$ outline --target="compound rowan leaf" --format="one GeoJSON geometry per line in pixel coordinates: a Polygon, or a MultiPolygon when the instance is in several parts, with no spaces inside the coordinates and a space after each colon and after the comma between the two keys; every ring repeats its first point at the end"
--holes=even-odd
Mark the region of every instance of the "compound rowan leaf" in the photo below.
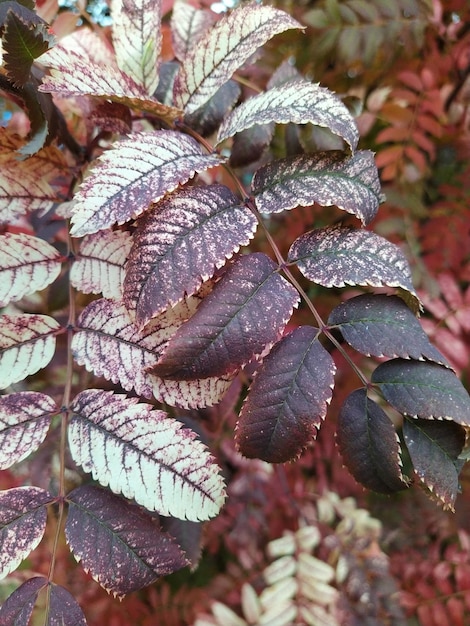
{"type": "Polygon", "coordinates": [[[84,614],[78,603],[69,591],[63,587],[49,582],[49,612],[47,626],[87,626],[84,614]]]}
{"type": "Polygon", "coordinates": [[[442,502],[444,508],[454,509],[454,505],[459,489],[459,481],[458,458],[465,444],[465,429],[457,424],[450,422],[442,422],[431,420],[405,418],[403,424],[403,436],[415,471],[421,481],[431,493],[435,497],[442,502]]]}
{"type": "Polygon", "coordinates": [[[47,433],[52,415],[58,411],[53,399],[46,395],[35,391],[24,391],[0,396],[0,469],[3,470],[22,460],[39,447],[47,433]]]}
{"type": "Polygon", "coordinates": [[[250,3],[249,5],[241,6],[225,16],[201,36],[196,46],[192,47],[186,56],[175,81],[174,90],[175,104],[188,114],[193,112],[206,103],[223,84],[229,80],[234,72],[243,65],[256,50],[277,34],[292,28],[303,28],[298,22],[281,10],[268,6],[258,6],[250,3]]]}
{"type": "Polygon", "coordinates": [[[300,326],[276,343],[257,371],[246,400],[242,408],[237,426],[236,440],[239,451],[244,455],[251,458],[259,458],[271,463],[281,463],[295,459],[315,438],[320,425],[326,414],[327,406],[331,399],[336,368],[332,358],[318,340],[318,329],[306,326],[300,326]]]}
{"type": "Polygon", "coordinates": [[[192,430],[183,427],[182,423],[147,404],[137,404],[137,399],[95,389],[90,389],[80,393],[74,400],[71,407],[74,414],[69,426],[69,443],[73,459],[104,486],[108,486],[113,492],[134,500],[149,510],[155,510],[162,515],[173,516],[194,521],[208,519],[216,515],[222,506],[225,495],[223,481],[211,456],[192,430]]]}
{"type": "Polygon", "coordinates": [[[0,389],[3,389],[14,383],[18,382],[44,368],[50,361],[54,354],[56,341],[55,336],[60,326],[54,319],[46,315],[32,314],[19,314],[15,315],[4,315],[0,317],[0,389]]]}
{"type": "Polygon", "coordinates": [[[122,287],[124,280],[124,269],[132,244],[132,239],[128,232],[105,230],[85,237],[81,243],[79,251],[70,270],[70,281],[73,286],[84,293],[102,293],[105,298],[120,300],[122,296],[122,287]]]}
{"type": "Polygon", "coordinates": [[[256,172],[253,180],[252,187],[258,209],[263,213],[275,213],[301,206],[309,206],[315,203],[325,206],[335,205],[359,218],[365,226],[375,217],[381,198],[380,183],[373,153],[369,151],[358,151],[348,159],[342,151],[330,151],[292,157],[269,163],[256,172]]]}
{"type": "Polygon", "coordinates": [[[407,483],[401,472],[400,449],[399,441],[393,423],[380,406],[368,397],[366,390],[361,388],[356,390],[349,394],[339,411],[337,428],[337,443],[345,465],[357,481],[367,488],[380,493],[393,493],[407,487],[407,483]]]}
{"type": "MultiPolygon", "coordinates": [[[[18,587],[6,600],[0,608],[0,624],[7,626],[29,626],[31,617],[38,595],[48,584],[47,579],[41,576],[37,576],[27,580],[18,587]]],[[[79,622],[76,626],[80,626],[79,622]]]]}
{"type": "Polygon", "coordinates": [[[297,292],[277,271],[277,265],[263,253],[256,253],[237,258],[209,295],[205,297],[192,317],[172,337],[161,359],[150,371],[160,377],[180,380],[219,377],[234,373],[253,358],[262,354],[266,348],[277,340],[299,301],[297,292]]]}
{"type": "Polygon", "coordinates": [[[343,302],[332,311],[328,319],[328,324],[339,329],[345,340],[356,350],[367,355],[382,356],[421,360],[425,359],[449,366],[444,356],[432,345],[418,320],[402,299],[396,296],[390,296],[379,294],[363,294],[343,302]]]}
{"type": "Polygon", "coordinates": [[[288,253],[288,260],[297,264],[303,275],[310,280],[325,287],[342,287],[346,285],[368,285],[376,287],[388,286],[400,288],[408,292],[419,302],[418,297],[413,287],[410,269],[407,260],[398,246],[367,230],[337,226],[317,229],[304,234],[294,241],[288,253]]]}
{"type": "Polygon", "coordinates": [[[204,154],[200,145],[191,137],[178,132],[166,130],[144,133],[135,133],[117,144],[115,148],[107,151],[98,159],[97,165],[90,176],[84,181],[75,197],[76,203],[73,208],[71,235],[79,237],[107,228],[116,222],[122,224],[144,212],[149,206],[193,177],[196,173],[220,164],[224,160],[215,154],[209,155],[204,154]]]}
{"type": "Polygon", "coordinates": [[[154,582],[158,577],[172,573],[189,564],[183,552],[174,539],[169,535],[161,530],[157,521],[139,507],[101,488],[87,485],[73,490],[67,497],[69,508],[65,531],[67,541],[75,557],[103,588],[119,597],[140,589],[154,582]]]}
{"type": "Polygon", "coordinates": [[[353,152],[356,148],[359,136],[358,130],[353,117],[339,98],[326,88],[303,80],[294,80],[285,84],[273,87],[267,91],[248,99],[230,113],[225,119],[219,130],[217,141],[219,143],[239,132],[257,124],[266,124],[272,122],[283,124],[291,123],[298,124],[311,123],[318,126],[327,128],[334,134],[344,139],[353,152]]]}
{"type": "Polygon", "coordinates": [[[47,516],[46,507],[53,499],[51,495],[44,490],[33,486],[15,488],[0,492],[0,578],[4,577],[17,568],[20,564],[37,546],[41,540],[45,530],[47,516]]]}
{"type": "Polygon", "coordinates": [[[134,312],[138,326],[143,326],[154,316],[182,299],[185,294],[191,295],[220,267],[243,245],[247,245],[257,229],[257,220],[248,208],[240,205],[239,199],[224,185],[213,185],[190,187],[179,190],[147,212],[138,222],[126,270],[124,285],[124,302],[129,310],[134,312]]]}
{"type": "Polygon", "coordinates": [[[153,95],[157,87],[159,78],[159,58],[161,47],[161,0],[113,0],[112,6],[113,28],[113,41],[117,64],[120,70],[131,77],[138,84],[143,87],[149,96],[153,95]]]}
{"type": "Polygon", "coordinates": [[[466,426],[470,425],[470,398],[466,390],[453,371],[434,363],[396,359],[381,364],[374,370],[371,381],[378,385],[387,401],[401,413],[414,417],[429,419],[440,419],[451,420],[459,424],[466,426]]]}
{"type": "Polygon", "coordinates": [[[44,289],[58,277],[61,267],[60,255],[56,249],[42,239],[21,233],[16,234],[8,233],[0,236],[0,248],[2,252],[0,260],[0,307],[5,306],[8,302],[19,300],[25,295],[44,289]]]}
{"type": "Polygon", "coordinates": [[[183,61],[188,53],[195,48],[198,42],[207,30],[211,27],[214,22],[214,16],[212,12],[205,10],[198,9],[188,4],[183,0],[176,0],[174,3],[171,20],[171,28],[173,48],[175,55],[178,60],[183,61]]]}

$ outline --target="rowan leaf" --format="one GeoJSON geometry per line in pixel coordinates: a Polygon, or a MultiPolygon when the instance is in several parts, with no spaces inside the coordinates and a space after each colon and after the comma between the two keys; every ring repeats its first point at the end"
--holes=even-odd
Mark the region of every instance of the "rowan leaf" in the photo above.
{"type": "Polygon", "coordinates": [[[303,28],[298,22],[281,10],[268,6],[261,6],[250,3],[239,7],[219,20],[214,27],[204,33],[199,39],[197,45],[191,48],[185,57],[175,81],[174,92],[175,104],[188,114],[193,112],[206,103],[224,83],[228,81],[236,70],[242,66],[256,50],[277,34],[292,28],[303,28]]]}
{"type": "Polygon", "coordinates": [[[458,458],[465,444],[465,429],[457,424],[450,422],[442,422],[431,420],[413,419],[405,417],[403,424],[403,435],[414,469],[420,480],[429,490],[433,496],[442,502],[444,508],[454,510],[454,505],[459,489],[459,477],[458,458]]]}
{"type": "Polygon", "coordinates": [[[146,133],[135,133],[117,144],[115,148],[107,151],[98,159],[97,165],[89,177],[84,181],[75,197],[76,203],[73,208],[71,235],[78,237],[107,228],[116,222],[122,224],[141,214],[149,207],[150,203],[154,203],[199,172],[220,164],[224,160],[217,155],[206,155],[199,144],[189,136],[175,131],[159,130],[146,133]]]}
{"type": "Polygon", "coordinates": [[[172,336],[161,359],[150,371],[160,377],[181,380],[189,380],[202,378],[221,377],[234,373],[251,360],[265,351],[267,347],[279,339],[283,330],[299,300],[298,293],[277,271],[277,266],[264,254],[257,253],[238,257],[229,268],[210,294],[204,298],[194,315],[172,336]]]}
{"type": "Polygon", "coordinates": [[[232,384],[234,375],[230,375],[219,377],[213,377],[191,380],[171,380],[159,377],[149,373],[149,378],[152,383],[154,396],[158,401],[163,402],[171,406],[175,406],[187,409],[208,408],[218,403],[232,384]]]}
{"type": "Polygon", "coordinates": [[[338,328],[346,341],[356,350],[368,356],[373,355],[379,357],[385,356],[393,358],[397,357],[420,360],[427,359],[449,367],[449,363],[431,343],[418,320],[402,299],[396,296],[389,296],[381,294],[363,294],[343,302],[332,311],[328,319],[328,324],[332,327],[338,328]]]}
{"type": "Polygon", "coordinates": [[[65,531],[66,539],[75,557],[102,587],[116,596],[122,597],[131,592],[141,589],[155,581],[160,576],[169,574],[189,564],[183,552],[172,536],[162,531],[157,521],[139,507],[101,488],[88,485],[73,490],[67,497],[69,508],[65,531]]]}
{"type": "MultiPolygon", "coordinates": [[[[29,626],[32,613],[38,596],[41,591],[47,587],[48,582],[46,578],[41,576],[37,576],[27,580],[14,590],[0,607],[0,623],[3,626],[29,626]]],[[[78,622],[76,626],[81,626],[78,622]]]]}
{"type": "Polygon", "coordinates": [[[14,488],[0,492],[0,578],[3,578],[16,569],[20,564],[37,546],[41,540],[45,531],[47,515],[46,506],[52,502],[52,496],[45,490],[32,486],[14,488]]]}
{"type": "Polygon", "coordinates": [[[338,417],[336,440],[345,465],[357,481],[365,487],[380,493],[392,493],[407,488],[407,483],[401,472],[400,448],[399,441],[392,421],[378,404],[368,397],[366,389],[361,388],[350,393],[344,402],[339,412],[338,417]]]}
{"type": "Polygon", "coordinates": [[[53,399],[46,395],[35,391],[24,391],[0,396],[0,469],[4,470],[27,457],[30,453],[36,450],[45,438],[48,430],[52,415],[58,411],[53,399]]]}
{"type": "Polygon", "coordinates": [[[157,88],[159,77],[159,59],[161,48],[161,0],[113,0],[112,7],[113,24],[112,31],[117,64],[120,70],[131,77],[138,84],[144,88],[148,95],[152,96],[157,88]]]}
{"type": "Polygon", "coordinates": [[[55,336],[60,326],[54,319],[46,315],[32,314],[0,315],[0,389],[4,389],[14,383],[18,382],[44,368],[50,361],[54,354],[56,341],[55,336]]]}
{"type": "Polygon", "coordinates": [[[309,206],[315,203],[325,206],[335,205],[359,218],[365,226],[375,217],[381,198],[380,183],[373,153],[369,151],[359,151],[349,158],[339,150],[291,157],[269,163],[256,172],[253,180],[252,187],[258,209],[263,213],[275,213],[301,206],[309,206]]]}
{"type": "Polygon", "coordinates": [[[85,237],[81,243],[79,251],[70,270],[70,283],[77,289],[85,293],[102,293],[105,298],[120,300],[122,296],[122,287],[124,280],[124,267],[130,252],[132,244],[132,239],[128,232],[122,231],[105,230],[85,237]]]}
{"type": "Polygon", "coordinates": [[[81,608],[75,599],[69,591],[63,587],[49,582],[49,612],[47,626],[87,626],[84,614],[81,608]]]}
{"type": "Polygon", "coordinates": [[[171,29],[173,48],[175,55],[178,60],[183,61],[188,53],[195,48],[198,42],[204,34],[214,23],[214,16],[212,12],[205,10],[198,9],[188,4],[183,0],[176,0],[174,3],[171,20],[171,29]]]}
{"type": "Polygon", "coordinates": [[[273,123],[260,125],[256,124],[248,129],[240,132],[234,137],[231,150],[229,162],[232,167],[242,167],[255,162],[260,159],[270,144],[274,134],[275,126],[273,123]]]}
{"type": "Polygon", "coordinates": [[[258,458],[271,463],[281,463],[295,459],[316,437],[320,425],[326,414],[327,406],[331,400],[336,368],[332,358],[318,340],[318,329],[307,326],[300,326],[276,343],[257,371],[245,402],[242,408],[237,426],[236,439],[238,449],[245,457],[258,458]]]}
{"type": "Polygon", "coordinates": [[[463,385],[453,371],[434,363],[396,359],[381,364],[374,371],[372,375],[372,382],[378,385],[387,401],[399,412],[409,416],[427,419],[439,419],[452,420],[457,423],[466,426],[470,425],[470,397],[463,385]]]}
{"type": "Polygon", "coordinates": [[[215,184],[198,187],[189,187],[177,191],[145,214],[138,222],[126,270],[124,285],[124,301],[128,309],[135,313],[137,325],[143,326],[154,316],[181,300],[185,294],[191,295],[222,266],[242,245],[247,245],[256,231],[257,220],[248,208],[240,205],[240,200],[224,185],[215,184]]]}
{"type": "Polygon", "coordinates": [[[225,497],[223,481],[218,472],[218,467],[202,443],[196,439],[196,434],[162,411],[154,410],[150,404],[136,404],[138,399],[94,389],[81,392],[74,400],[71,407],[74,414],[69,426],[69,443],[73,460],[104,486],[108,486],[113,492],[132,499],[149,510],[156,510],[159,514],[197,521],[211,518],[219,512],[225,497]]]}
{"type": "Polygon", "coordinates": [[[187,125],[204,137],[212,135],[219,127],[223,119],[227,113],[236,103],[239,98],[241,91],[239,84],[233,80],[230,80],[221,86],[213,96],[201,107],[191,114],[185,115],[184,120],[187,125]]]}
{"type": "Polygon", "coordinates": [[[274,86],[270,89],[245,101],[231,112],[225,119],[219,130],[217,144],[236,134],[256,124],[266,124],[272,122],[283,124],[291,123],[298,124],[311,123],[318,126],[327,128],[334,134],[344,139],[354,153],[359,137],[359,132],[352,116],[344,104],[334,93],[323,87],[304,80],[294,80],[279,86],[274,86]]]}
{"type": "Polygon", "coordinates": [[[374,233],[366,230],[337,226],[317,229],[307,232],[294,241],[288,253],[289,262],[296,263],[304,276],[310,280],[325,287],[342,287],[346,285],[368,285],[376,287],[384,286],[401,288],[410,293],[417,302],[420,302],[412,284],[411,272],[407,261],[399,247],[374,233]]]}
{"type": "Polygon", "coordinates": [[[60,255],[56,249],[42,239],[21,233],[16,234],[8,233],[0,236],[0,248],[2,252],[0,260],[0,307],[6,306],[10,301],[16,301],[27,295],[45,288],[57,278],[61,269],[61,260],[60,255]]]}

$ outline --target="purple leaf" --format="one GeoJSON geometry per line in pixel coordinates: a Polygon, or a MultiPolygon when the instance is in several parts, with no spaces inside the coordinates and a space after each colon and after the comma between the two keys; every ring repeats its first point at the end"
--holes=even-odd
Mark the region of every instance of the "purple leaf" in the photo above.
{"type": "Polygon", "coordinates": [[[407,260],[398,246],[367,230],[344,227],[328,227],[311,231],[300,236],[292,245],[288,254],[288,261],[297,264],[303,275],[310,280],[325,287],[342,287],[346,285],[368,285],[376,287],[384,286],[401,288],[410,293],[417,302],[420,302],[412,284],[411,272],[407,260]]]}
{"type": "Polygon", "coordinates": [[[367,488],[380,493],[392,493],[406,488],[407,484],[401,472],[400,449],[398,438],[393,423],[379,405],[367,397],[367,391],[361,388],[354,391],[348,396],[342,406],[338,416],[337,433],[337,443],[345,465],[357,481],[367,488]]]}
{"type": "Polygon", "coordinates": [[[464,428],[452,422],[443,422],[405,418],[403,424],[403,435],[416,473],[421,481],[435,498],[441,501],[444,507],[454,510],[454,505],[459,489],[458,471],[456,465],[459,455],[464,447],[466,438],[464,428]]]}
{"type": "Polygon", "coordinates": [[[329,90],[304,80],[294,80],[283,85],[274,87],[245,101],[228,115],[219,130],[217,144],[236,134],[256,124],[266,124],[272,122],[283,124],[291,123],[298,124],[311,123],[321,127],[326,127],[333,133],[343,138],[354,152],[357,145],[359,134],[355,121],[342,101],[329,90]]]}
{"type": "Polygon", "coordinates": [[[51,582],[49,586],[49,609],[48,620],[45,626],[87,626],[83,612],[78,603],[68,590],[51,582]]]}
{"type": "Polygon", "coordinates": [[[257,220],[249,209],[240,205],[239,199],[224,185],[210,185],[201,187],[190,187],[177,191],[146,214],[139,220],[127,266],[124,284],[124,302],[129,310],[135,312],[137,325],[143,326],[154,316],[180,301],[185,294],[191,295],[224,264],[241,245],[247,245],[257,229],[257,220]]]}
{"type": "Polygon", "coordinates": [[[192,571],[196,568],[200,560],[202,552],[202,533],[203,525],[199,522],[195,522],[177,519],[173,517],[162,517],[160,521],[162,529],[174,539],[184,552],[192,571]]]}
{"type": "Polygon", "coordinates": [[[142,213],[153,203],[186,182],[197,173],[219,164],[223,161],[220,156],[204,154],[200,145],[193,138],[175,131],[160,130],[152,132],[135,133],[117,144],[115,148],[107,151],[98,159],[98,163],[93,172],[83,183],[75,197],[76,203],[73,210],[71,235],[81,236],[107,228],[116,222],[121,224],[142,213]]]}
{"type": "Polygon", "coordinates": [[[53,399],[44,394],[32,391],[25,391],[5,395],[0,397],[0,469],[5,469],[27,457],[30,453],[36,450],[45,438],[48,430],[52,415],[58,411],[53,399]]]}
{"type": "Polygon", "coordinates": [[[299,301],[298,292],[278,273],[276,264],[261,252],[239,257],[229,268],[210,294],[204,298],[194,315],[173,335],[162,358],[150,371],[163,378],[183,380],[224,376],[235,372],[252,359],[262,354],[266,348],[278,339],[299,301]]]}
{"type": "Polygon", "coordinates": [[[317,431],[326,414],[327,406],[331,399],[334,380],[335,366],[332,358],[318,340],[318,329],[306,326],[301,326],[279,341],[264,360],[257,372],[241,411],[236,434],[237,446],[242,454],[251,458],[258,458],[273,463],[281,463],[295,459],[316,437],[317,431]]]}
{"type": "Polygon", "coordinates": [[[229,80],[234,72],[243,65],[256,50],[277,34],[292,28],[303,28],[299,23],[284,12],[269,6],[260,6],[249,4],[238,8],[225,16],[200,38],[196,46],[192,47],[185,58],[175,82],[175,102],[178,107],[183,108],[186,114],[192,113],[207,102],[222,85],[229,80]]]}
{"type": "Polygon", "coordinates": [[[21,584],[6,600],[0,608],[0,626],[29,626],[30,620],[38,595],[48,584],[47,579],[41,576],[36,576],[21,584]]]}
{"type": "Polygon", "coordinates": [[[53,500],[52,495],[37,487],[28,486],[14,488],[0,492],[0,578],[4,577],[19,566],[22,561],[35,549],[41,540],[45,531],[47,515],[46,508],[53,500]]]}
{"type": "Polygon", "coordinates": [[[270,143],[274,134],[275,127],[273,123],[259,125],[257,124],[239,133],[234,137],[229,162],[232,167],[241,167],[252,163],[260,159],[270,143]]]}
{"type": "Polygon", "coordinates": [[[230,80],[221,86],[215,94],[209,99],[207,103],[198,109],[193,113],[185,116],[184,121],[189,126],[204,137],[208,137],[218,129],[223,119],[227,113],[236,103],[241,93],[241,89],[237,82],[230,80]]]}
{"type": "Polygon", "coordinates": [[[328,324],[339,329],[347,342],[356,350],[367,355],[408,358],[421,360],[426,359],[448,366],[448,362],[430,342],[416,317],[401,298],[394,296],[364,294],[350,299],[342,303],[331,312],[328,320],[328,324]]]}
{"type": "Polygon", "coordinates": [[[210,11],[197,9],[185,2],[174,2],[171,20],[171,26],[173,49],[176,57],[179,61],[183,61],[188,53],[196,47],[199,40],[214,23],[214,14],[210,11]]]}
{"type": "Polygon", "coordinates": [[[160,529],[157,521],[138,507],[103,489],[92,486],[84,486],[74,490],[68,495],[69,511],[65,529],[66,539],[75,557],[103,588],[119,597],[147,586],[161,576],[166,575],[186,566],[188,562],[179,546],[171,536],[160,529]]]}
{"type": "Polygon", "coordinates": [[[92,389],[80,393],[70,406],[74,414],[69,426],[69,443],[73,460],[104,486],[108,486],[113,492],[134,500],[149,510],[193,521],[208,519],[218,514],[225,497],[223,481],[214,460],[192,430],[182,427],[182,423],[169,417],[162,411],[154,410],[150,404],[137,404],[137,399],[99,390],[92,389]]]}
{"type": "Polygon", "coordinates": [[[470,398],[466,390],[453,371],[434,363],[395,359],[381,364],[374,371],[372,375],[372,382],[378,385],[387,401],[399,412],[414,417],[429,419],[442,419],[451,420],[464,426],[470,426],[470,398]]]}
{"type": "Polygon", "coordinates": [[[309,206],[315,203],[325,206],[335,205],[359,218],[364,224],[368,224],[375,216],[381,199],[380,183],[373,153],[369,151],[358,151],[351,158],[346,158],[343,152],[332,151],[291,157],[269,163],[255,173],[252,186],[257,206],[262,213],[275,213],[301,206],[309,206]]]}

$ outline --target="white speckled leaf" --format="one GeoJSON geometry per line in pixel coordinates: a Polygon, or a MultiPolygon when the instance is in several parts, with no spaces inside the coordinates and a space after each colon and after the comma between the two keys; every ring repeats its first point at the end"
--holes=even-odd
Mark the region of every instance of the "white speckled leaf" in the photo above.
{"type": "Polygon", "coordinates": [[[73,210],[71,235],[82,236],[107,228],[116,222],[122,224],[141,214],[149,207],[150,203],[154,203],[199,172],[222,163],[223,159],[217,155],[205,155],[200,145],[189,136],[175,131],[159,130],[154,132],[133,134],[102,155],[88,178],[84,181],[75,197],[76,201],[73,210]]]}
{"type": "Polygon", "coordinates": [[[31,391],[25,391],[0,396],[0,469],[3,470],[22,460],[37,449],[46,436],[52,415],[58,411],[53,399],[42,393],[31,391]]]}
{"type": "Polygon", "coordinates": [[[61,268],[60,253],[52,246],[41,239],[21,233],[15,234],[8,233],[0,236],[0,307],[4,306],[11,301],[16,301],[24,296],[43,289],[53,282],[59,275],[61,268]]]}
{"type": "Polygon", "coordinates": [[[174,90],[176,107],[184,108],[185,113],[192,113],[207,102],[211,97],[253,53],[275,35],[291,28],[303,28],[299,23],[284,12],[273,7],[256,5],[251,3],[236,9],[222,18],[216,25],[203,35],[186,56],[175,81],[174,90]]]}
{"type": "Polygon", "coordinates": [[[153,385],[153,394],[158,401],[163,402],[171,406],[175,406],[187,409],[205,408],[210,407],[220,402],[232,383],[234,376],[214,377],[184,381],[164,379],[148,373],[149,378],[153,385]]]}
{"type": "Polygon", "coordinates": [[[159,56],[161,48],[161,0],[113,0],[111,5],[113,21],[112,32],[117,64],[122,71],[133,78],[151,96],[155,92],[158,82],[159,56]]]}
{"type": "Polygon", "coordinates": [[[240,200],[226,186],[215,184],[201,187],[190,187],[179,190],[161,202],[139,220],[133,239],[134,243],[129,257],[124,284],[124,301],[128,309],[135,313],[137,325],[143,326],[154,316],[182,299],[185,294],[191,295],[220,267],[243,245],[247,245],[257,229],[257,220],[248,208],[240,205],[240,200]]]}
{"type": "Polygon", "coordinates": [[[154,410],[150,404],[137,404],[137,399],[114,393],[91,389],[80,393],[74,400],[71,407],[74,414],[69,426],[69,443],[73,459],[104,486],[108,486],[114,493],[121,494],[152,511],[156,511],[162,515],[197,521],[211,518],[219,512],[225,497],[224,485],[216,464],[204,445],[196,439],[196,434],[162,411],[154,410]]]}
{"type": "Polygon", "coordinates": [[[178,60],[183,61],[189,51],[195,47],[202,36],[214,22],[214,14],[207,10],[197,9],[183,0],[176,0],[174,3],[171,20],[171,29],[174,54],[178,60]]]}
{"type": "Polygon", "coordinates": [[[380,183],[373,153],[369,151],[359,151],[349,158],[342,152],[331,151],[307,155],[294,156],[277,161],[273,161],[259,169],[254,176],[252,187],[258,209],[263,213],[275,213],[301,206],[309,206],[315,203],[325,206],[335,205],[359,218],[364,224],[368,224],[376,215],[381,198],[380,183]]]}
{"type": "Polygon", "coordinates": [[[70,281],[73,286],[84,293],[102,293],[104,297],[118,300],[122,298],[122,287],[124,279],[124,269],[132,244],[132,239],[129,233],[122,231],[105,230],[85,237],[81,243],[79,252],[76,257],[70,271],[70,281]]]}
{"type": "Polygon", "coordinates": [[[14,383],[18,382],[44,368],[50,361],[54,354],[56,342],[56,335],[61,326],[50,316],[35,314],[19,314],[17,315],[4,315],[0,317],[0,389],[3,389],[14,383]]]}
{"type": "MultiPolygon", "coordinates": [[[[15,589],[0,607],[0,623],[7,625],[26,626],[30,625],[30,620],[38,595],[48,584],[47,578],[40,576],[36,576],[28,579],[15,589]]],[[[86,626],[86,624],[77,621],[75,626],[86,626]]]]}
{"type": "Polygon", "coordinates": [[[327,128],[333,133],[343,138],[354,152],[359,138],[359,133],[354,119],[342,101],[333,93],[324,87],[302,80],[295,80],[280,86],[275,86],[265,92],[248,99],[230,113],[225,119],[219,130],[217,142],[220,143],[229,137],[256,124],[266,124],[272,122],[284,124],[291,123],[300,124],[311,123],[318,126],[327,128]]]}

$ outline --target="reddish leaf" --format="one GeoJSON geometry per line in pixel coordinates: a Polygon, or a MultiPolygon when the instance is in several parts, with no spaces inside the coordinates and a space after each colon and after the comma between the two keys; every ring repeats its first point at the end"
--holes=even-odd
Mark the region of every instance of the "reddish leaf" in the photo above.
{"type": "Polygon", "coordinates": [[[162,515],[171,515],[182,519],[203,520],[217,515],[225,497],[223,482],[218,472],[218,468],[202,443],[196,439],[196,434],[162,411],[154,410],[150,404],[137,404],[137,399],[114,393],[91,389],[80,393],[74,400],[71,407],[74,414],[69,426],[69,441],[71,453],[76,463],[80,465],[104,486],[108,486],[114,492],[133,499],[149,510],[155,510],[162,515]]]}
{"type": "Polygon", "coordinates": [[[388,402],[401,413],[414,417],[418,417],[426,419],[444,419],[451,420],[465,426],[470,426],[470,399],[466,390],[453,371],[433,363],[396,359],[380,364],[372,374],[372,382],[378,385],[388,402]]]}
{"type": "Polygon", "coordinates": [[[298,293],[277,271],[277,266],[265,254],[257,253],[239,257],[229,268],[210,294],[204,298],[194,315],[173,335],[162,358],[150,371],[161,377],[179,380],[218,377],[233,373],[255,357],[261,355],[266,348],[277,340],[298,303],[298,293]]]}
{"type": "Polygon", "coordinates": [[[338,416],[337,433],[337,442],[345,465],[358,482],[367,488],[380,493],[392,493],[406,488],[407,484],[401,472],[400,448],[394,425],[381,407],[367,396],[366,389],[361,388],[351,393],[346,399],[342,406],[338,416]]]}
{"type": "Polygon", "coordinates": [[[124,285],[124,302],[129,310],[135,312],[137,325],[143,326],[154,316],[180,301],[186,295],[191,295],[220,267],[243,245],[247,245],[255,232],[257,224],[256,218],[248,208],[240,206],[239,199],[223,184],[197,187],[190,187],[177,191],[143,216],[139,221],[127,267],[124,285]]]}
{"type": "Polygon", "coordinates": [[[249,4],[238,8],[225,16],[198,40],[198,45],[192,47],[185,58],[175,82],[175,104],[190,114],[206,103],[223,84],[228,81],[234,72],[245,63],[253,53],[275,35],[291,28],[303,28],[300,24],[284,12],[269,6],[260,6],[249,4]]]}
{"type": "Polygon", "coordinates": [[[83,612],[76,600],[67,589],[50,582],[49,589],[49,611],[48,620],[46,626],[87,626],[83,612]]]}
{"type": "Polygon", "coordinates": [[[197,171],[201,171],[222,163],[220,156],[204,154],[200,145],[193,138],[178,132],[160,130],[146,133],[135,133],[125,140],[118,143],[115,148],[104,153],[98,160],[98,164],[91,175],[84,181],[75,197],[76,203],[73,208],[72,227],[71,232],[72,236],[81,236],[107,228],[116,222],[121,224],[142,213],[153,203],[158,201],[166,194],[194,176],[197,171]]]}
{"type": "Polygon", "coordinates": [[[236,437],[238,448],[243,455],[252,458],[258,458],[273,463],[280,463],[292,460],[299,456],[304,448],[316,438],[317,431],[326,414],[327,406],[331,399],[336,367],[331,356],[318,341],[318,329],[312,327],[304,326],[298,328],[279,341],[264,360],[256,375],[240,414],[236,437]]]}
{"type": "Polygon", "coordinates": [[[344,152],[330,151],[317,153],[313,155],[302,155],[271,162],[257,171],[254,177],[252,187],[258,209],[263,213],[275,213],[301,206],[309,206],[315,203],[325,206],[335,205],[359,218],[364,224],[368,224],[375,216],[381,199],[380,183],[373,153],[369,151],[359,151],[349,158],[345,158],[344,152]]]}
{"type": "Polygon", "coordinates": [[[28,486],[26,487],[19,487],[0,492],[0,577],[4,577],[19,566],[22,561],[35,549],[41,540],[45,530],[47,517],[46,506],[51,503],[53,499],[51,495],[41,488],[28,486]]]}
{"type": "Polygon", "coordinates": [[[147,586],[159,577],[171,573],[189,564],[183,552],[174,539],[160,529],[157,521],[140,508],[105,490],[92,486],[84,486],[74,490],[68,496],[69,511],[65,528],[66,538],[75,557],[102,587],[116,596],[122,596],[147,586]]]}
{"type": "MultiPolygon", "coordinates": [[[[41,576],[37,576],[29,579],[18,587],[6,600],[0,608],[0,622],[1,626],[29,626],[32,613],[39,593],[46,587],[48,583],[47,579],[41,576]]],[[[76,626],[80,626],[79,622],[76,626]]]]}
{"type": "Polygon", "coordinates": [[[204,34],[212,25],[214,21],[214,15],[211,11],[197,9],[183,1],[174,2],[171,20],[171,25],[173,48],[176,58],[183,61],[188,53],[195,48],[198,42],[204,34]]]}
{"type": "Polygon", "coordinates": [[[459,456],[465,444],[466,437],[464,428],[452,422],[443,422],[405,418],[403,424],[403,434],[416,474],[433,495],[441,501],[445,508],[453,509],[459,488],[458,471],[456,464],[459,456]]]}
{"type": "Polygon", "coordinates": [[[52,415],[58,411],[54,400],[47,395],[32,391],[25,391],[0,396],[0,469],[5,469],[27,457],[30,453],[36,450],[45,438],[48,430],[52,415]]]}

